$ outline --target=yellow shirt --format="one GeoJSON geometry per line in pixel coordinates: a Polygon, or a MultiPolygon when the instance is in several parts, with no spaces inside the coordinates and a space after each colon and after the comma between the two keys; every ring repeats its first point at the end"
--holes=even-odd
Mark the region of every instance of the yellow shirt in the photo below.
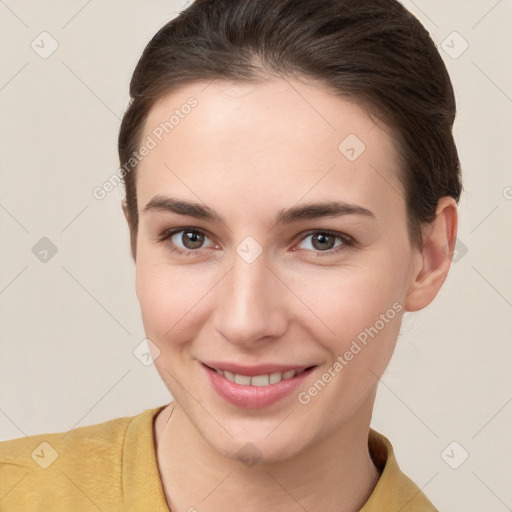
{"type": "MultiPolygon", "coordinates": [[[[148,409],[133,417],[122,417],[99,424],[77,428],[66,432],[42,434],[0,442],[0,512],[114,512],[119,511],[142,512],[169,512],[160,478],[155,449],[153,421],[164,406],[148,409]]],[[[370,428],[369,439],[369,449],[375,463],[381,472],[380,478],[370,497],[360,512],[438,512],[416,485],[399,469],[391,444],[387,438],[370,428]]]]}

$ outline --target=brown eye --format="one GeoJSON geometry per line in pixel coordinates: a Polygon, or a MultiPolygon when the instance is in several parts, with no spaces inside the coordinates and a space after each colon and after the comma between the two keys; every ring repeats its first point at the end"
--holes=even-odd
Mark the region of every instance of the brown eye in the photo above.
{"type": "Polygon", "coordinates": [[[324,250],[333,248],[335,243],[336,237],[326,234],[320,233],[321,234],[316,234],[312,236],[312,244],[315,249],[324,250]]]}
{"type": "MultiPolygon", "coordinates": [[[[189,255],[195,252],[200,252],[200,249],[209,246],[204,246],[205,240],[210,238],[201,230],[189,228],[182,228],[180,229],[170,229],[163,232],[157,239],[158,242],[163,243],[173,252],[182,255],[189,255]]],[[[211,245],[214,246],[213,242],[211,245]]]]}
{"type": "Polygon", "coordinates": [[[204,241],[204,234],[194,231],[184,230],[175,234],[183,233],[180,240],[186,249],[196,249],[200,248],[204,241]]]}
{"type": "Polygon", "coordinates": [[[348,248],[356,245],[355,240],[350,236],[340,232],[317,230],[308,233],[302,238],[301,243],[304,243],[305,240],[310,239],[309,246],[303,248],[313,253],[317,256],[325,256],[337,254],[348,248]]]}

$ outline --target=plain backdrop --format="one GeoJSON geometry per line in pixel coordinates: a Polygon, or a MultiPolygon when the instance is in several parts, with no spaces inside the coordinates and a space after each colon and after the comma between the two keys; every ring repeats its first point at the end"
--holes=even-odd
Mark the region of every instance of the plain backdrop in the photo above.
{"type": "MultiPolygon", "coordinates": [[[[145,338],[134,286],[134,264],[130,256],[128,230],[119,204],[125,193],[120,186],[98,201],[91,193],[119,168],[116,145],[120,121],[128,102],[128,83],[144,46],[159,28],[185,6],[183,2],[166,0],[130,1],[73,0],[48,2],[0,0],[1,37],[0,106],[2,185],[0,191],[1,258],[0,275],[1,340],[0,345],[0,440],[91,425],[168,403],[172,399],[152,364],[147,366],[134,354],[145,338]]],[[[511,48],[512,1],[508,0],[410,0],[403,3],[429,30],[451,74],[459,108],[454,131],[462,164],[465,189],[460,204],[459,242],[450,274],[435,302],[419,313],[407,313],[393,359],[381,381],[371,425],[392,440],[401,469],[412,478],[440,510],[457,512],[506,511],[512,509],[512,373],[509,366],[512,359],[512,183],[511,160],[512,69],[511,48]]]]}

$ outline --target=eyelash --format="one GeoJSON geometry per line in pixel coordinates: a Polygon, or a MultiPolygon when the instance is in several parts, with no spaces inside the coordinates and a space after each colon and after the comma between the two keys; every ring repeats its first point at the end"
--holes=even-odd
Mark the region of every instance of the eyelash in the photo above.
{"type": "MultiPolygon", "coordinates": [[[[335,255],[348,248],[356,246],[357,244],[356,240],[344,233],[330,230],[315,230],[311,230],[304,234],[300,241],[301,242],[310,236],[316,234],[328,235],[339,239],[344,243],[335,249],[324,251],[316,251],[308,250],[306,251],[315,253],[318,257],[322,257],[331,255],[335,255]]],[[[208,236],[203,230],[195,228],[182,228],[178,229],[168,229],[159,235],[156,240],[160,243],[164,243],[177,233],[184,232],[190,232],[203,235],[207,237],[208,236]]],[[[184,250],[169,242],[168,246],[169,250],[180,255],[189,256],[192,252],[197,252],[201,249],[191,250],[184,250]]]]}

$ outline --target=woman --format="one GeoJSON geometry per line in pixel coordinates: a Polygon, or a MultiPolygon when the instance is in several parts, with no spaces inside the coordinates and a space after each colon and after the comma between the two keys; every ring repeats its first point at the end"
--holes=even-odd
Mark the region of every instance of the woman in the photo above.
{"type": "Polygon", "coordinates": [[[437,510],[422,491],[399,469],[390,440],[369,427],[378,383],[394,351],[404,311],[418,311],[432,302],[447,277],[457,231],[457,204],[461,192],[460,167],[452,132],[456,104],[447,70],[425,28],[395,0],[348,1],[334,0],[198,0],[154,35],[136,67],[130,86],[131,101],[119,131],[119,156],[127,194],[122,206],[131,234],[131,250],[136,266],[136,291],[150,351],[159,373],[175,400],[137,415],[56,434],[46,434],[0,443],[0,510],[293,511],[427,512],[437,510]]]}

